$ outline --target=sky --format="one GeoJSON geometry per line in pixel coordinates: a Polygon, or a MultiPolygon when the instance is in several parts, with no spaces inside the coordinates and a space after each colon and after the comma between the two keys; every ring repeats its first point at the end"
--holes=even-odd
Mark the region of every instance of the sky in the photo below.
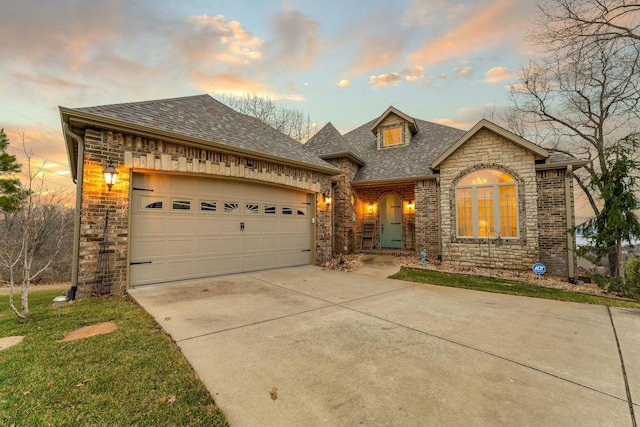
{"type": "Polygon", "coordinates": [[[0,117],[0,125],[11,139],[10,154],[20,155],[23,134],[36,162],[45,162],[54,185],[72,187],[58,107],[80,107],[186,96],[207,93],[211,95],[254,93],[265,96],[308,114],[318,127],[330,122],[343,133],[380,116],[391,104],[410,116],[467,130],[491,110],[510,105],[509,88],[536,50],[524,40],[537,8],[532,0],[277,0],[170,0],[0,0],[0,117]]]}

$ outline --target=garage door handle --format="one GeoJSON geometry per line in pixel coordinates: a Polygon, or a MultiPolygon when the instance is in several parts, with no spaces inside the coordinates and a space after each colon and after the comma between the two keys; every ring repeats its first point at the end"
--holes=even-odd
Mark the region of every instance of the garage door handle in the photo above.
{"type": "Polygon", "coordinates": [[[240,225],[240,231],[244,231],[245,226],[244,222],[241,222],[240,225]]]}

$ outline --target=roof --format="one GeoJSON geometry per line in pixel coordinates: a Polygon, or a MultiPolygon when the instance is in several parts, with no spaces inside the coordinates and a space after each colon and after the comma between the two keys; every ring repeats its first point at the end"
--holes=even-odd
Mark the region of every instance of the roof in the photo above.
{"type": "Polygon", "coordinates": [[[376,120],[366,123],[344,135],[345,140],[356,150],[356,154],[364,159],[366,163],[355,175],[353,182],[380,181],[389,181],[425,177],[431,174],[429,167],[430,163],[465,134],[462,130],[418,119],[414,119],[419,130],[413,137],[409,145],[378,150],[376,137],[371,129],[376,120]]]}
{"type": "Polygon", "coordinates": [[[322,128],[310,139],[304,144],[305,148],[323,159],[329,159],[343,157],[348,157],[361,167],[365,162],[357,155],[355,149],[339,132],[330,122],[322,128]]]}
{"type": "Polygon", "coordinates": [[[549,158],[549,152],[545,149],[524,139],[485,119],[483,119],[467,132],[457,141],[444,152],[434,160],[430,167],[433,169],[437,169],[442,162],[471,138],[479,131],[484,128],[489,130],[499,135],[526,150],[533,153],[536,159],[545,159],[549,158]]]}
{"type": "Polygon", "coordinates": [[[432,177],[442,162],[482,129],[487,129],[532,153],[540,163],[535,166],[540,169],[571,165],[576,168],[584,166],[585,162],[565,154],[554,153],[520,137],[487,120],[481,120],[471,129],[467,131],[427,121],[412,118],[390,106],[381,116],[347,133],[342,135],[330,124],[321,129],[305,146],[314,153],[325,159],[338,157],[342,154],[351,153],[364,161],[351,182],[364,185],[391,182],[409,181],[432,177]],[[392,113],[410,121],[417,131],[407,145],[378,149],[376,136],[374,132],[385,117],[392,113]]]}
{"type": "MultiPolygon", "coordinates": [[[[198,146],[299,166],[334,174],[339,170],[304,148],[302,144],[278,131],[255,118],[240,113],[205,94],[195,96],[78,108],[60,107],[62,122],[83,125],[99,124],[110,128],[148,135],[198,146]]],[[[72,150],[68,150],[73,173],[76,166],[73,160],[72,150]]],[[[73,148],[73,137],[66,135],[68,148],[73,148]]]]}

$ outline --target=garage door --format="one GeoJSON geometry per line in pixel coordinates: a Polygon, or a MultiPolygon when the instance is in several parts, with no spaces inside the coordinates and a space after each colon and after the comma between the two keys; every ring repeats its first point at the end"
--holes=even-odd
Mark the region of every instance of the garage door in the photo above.
{"type": "Polygon", "coordinates": [[[311,223],[314,196],[306,193],[272,186],[228,180],[177,176],[134,174],[131,207],[130,285],[134,286],[241,272],[308,264],[313,262],[311,223]]]}

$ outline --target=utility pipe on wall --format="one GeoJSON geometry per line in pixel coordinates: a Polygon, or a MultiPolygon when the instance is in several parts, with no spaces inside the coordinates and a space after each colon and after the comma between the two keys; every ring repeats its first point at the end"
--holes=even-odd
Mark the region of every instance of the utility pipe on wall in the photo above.
{"type": "Polygon", "coordinates": [[[574,225],[574,215],[572,203],[571,186],[573,170],[572,165],[567,165],[565,176],[565,198],[566,214],[567,236],[567,253],[568,273],[569,281],[574,284],[575,280],[575,267],[574,263],[575,245],[575,236],[573,231],[574,225]]]}
{"type": "Polygon", "coordinates": [[[71,130],[68,122],[63,122],[63,129],[65,134],[75,140],[78,145],[78,155],[76,161],[76,179],[74,180],[77,186],[76,191],[76,201],[74,223],[74,234],[72,260],[72,280],[71,288],[68,295],[68,299],[75,299],[75,295],[77,290],[78,280],[79,247],[80,233],[80,226],[82,202],[83,173],[84,165],[84,142],[82,138],[71,130]]]}

